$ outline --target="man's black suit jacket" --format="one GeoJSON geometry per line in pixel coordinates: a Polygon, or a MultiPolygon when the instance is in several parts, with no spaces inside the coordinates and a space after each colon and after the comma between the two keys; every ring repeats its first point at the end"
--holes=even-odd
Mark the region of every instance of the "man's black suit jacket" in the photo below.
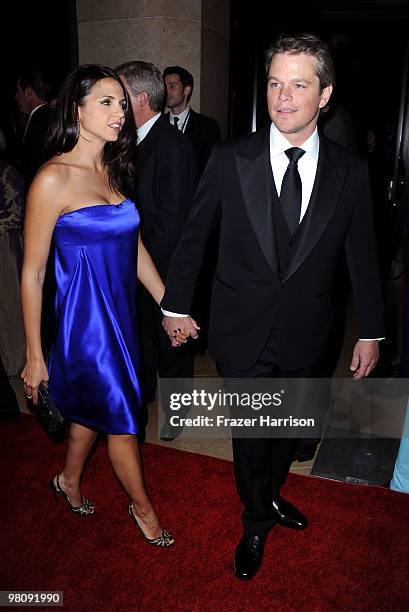
{"type": "Polygon", "coordinates": [[[215,217],[220,214],[220,244],[215,281],[213,287],[209,334],[209,350],[217,361],[232,368],[246,370],[252,367],[261,353],[273,327],[277,330],[277,365],[283,370],[294,370],[307,367],[320,361],[325,356],[332,319],[332,299],[334,271],[341,252],[345,250],[352,285],[357,317],[357,330],[359,338],[375,338],[384,336],[381,288],[379,279],[369,180],[365,161],[322,136],[316,177],[303,228],[284,273],[280,273],[272,207],[280,206],[272,175],[269,145],[270,129],[264,129],[253,134],[216,147],[198,186],[189,219],[169,269],[167,286],[162,305],[165,309],[179,313],[189,312],[193,290],[207,239],[215,217]]]}
{"type": "Polygon", "coordinates": [[[177,130],[162,116],[154,124],[147,135],[136,148],[134,161],[136,173],[136,187],[135,202],[141,217],[141,235],[145,245],[155,264],[161,277],[165,280],[170,260],[175,249],[188,216],[192,199],[197,182],[197,164],[195,154],[190,142],[182,133],[177,130]]]}
{"type": "Polygon", "coordinates": [[[53,110],[47,103],[35,111],[30,120],[24,136],[22,152],[22,171],[25,181],[25,188],[27,190],[34,176],[42,164],[44,164],[51,156],[47,149],[46,140],[49,128],[53,115],[53,110]]]}
{"type": "Polygon", "coordinates": [[[199,171],[199,175],[202,174],[209,158],[214,145],[219,143],[221,139],[219,126],[215,119],[196,112],[192,109],[190,109],[187,123],[184,132],[191,142],[196,153],[199,171]]]}

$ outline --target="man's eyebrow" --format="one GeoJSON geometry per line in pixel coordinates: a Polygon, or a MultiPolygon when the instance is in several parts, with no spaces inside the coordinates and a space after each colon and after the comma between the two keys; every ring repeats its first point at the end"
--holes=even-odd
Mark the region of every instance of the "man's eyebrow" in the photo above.
{"type": "MultiPolygon", "coordinates": [[[[295,78],[291,79],[291,82],[304,82],[309,84],[312,82],[308,79],[302,78],[295,78]]],[[[278,81],[280,81],[280,79],[276,77],[272,76],[268,76],[267,81],[273,80],[278,81]]]]}

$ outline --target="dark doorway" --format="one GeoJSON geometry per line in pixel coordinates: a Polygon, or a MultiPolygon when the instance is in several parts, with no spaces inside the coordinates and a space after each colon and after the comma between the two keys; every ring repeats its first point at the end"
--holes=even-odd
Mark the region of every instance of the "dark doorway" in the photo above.
{"type": "Polygon", "coordinates": [[[11,0],[2,4],[2,15],[3,35],[0,41],[0,63],[3,80],[2,87],[3,94],[0,99],[0,127],[4,133],[8,146],[7,151],[10,162],[15,163],[15,156],[19,134],[16,126],[18,115],[14,99],[17,76],[24,70],[42,68],[54,94],[56,93],[63,79],[77,63],[77,41],[76,5],[75,0],[43,0],[39,2],[20,2],[11,0]]]}
{"type": "Polygon", "coordinates": [[[353,119],[358,135],[358,145],[362,147],[365,130],[373,123],[382,133],[385,145],[392,148],[398,117],[403,67],[409,30],[409,1],[376,0],[371,1],[315,1],[299,3],[289,3],[286,8],[279,7],[277,3],[265,4],[260,2],[252,5],[232,1],[231,56],[231,94],[230,135],[235,136],[251,131],[253,120],[253,110],[259,128],[268,123],[268,116],[265,101],[265,86],[264,53],[272,39],[281,33],[313,32],[328,42],[332,47],[336,65],[337,79],[336,95],[353,119]]]}

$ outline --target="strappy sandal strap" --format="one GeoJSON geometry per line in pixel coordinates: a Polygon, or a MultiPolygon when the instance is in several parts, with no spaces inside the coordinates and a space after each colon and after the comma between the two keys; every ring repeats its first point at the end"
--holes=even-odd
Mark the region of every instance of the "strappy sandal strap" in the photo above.
{"type": "Polygon", "coordinates": [[[128,506],[128,511],[132,519],[135,523],[140,531],[143,537],[148,544],[159,547],[168,547],[174,544],[173,538],[170,532],[162,528],[162,534],[155,538],[148,538],[143,531],[137,519],[133,506],[132,501],[128,506]]]}

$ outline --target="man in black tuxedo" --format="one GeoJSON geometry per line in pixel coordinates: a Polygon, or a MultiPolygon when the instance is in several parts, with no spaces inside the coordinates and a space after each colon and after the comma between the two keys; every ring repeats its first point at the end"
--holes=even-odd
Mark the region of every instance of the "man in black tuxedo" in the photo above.
{"type": "Polygon", "coordinates": [[[50,91],[43,74],[41,70],[32,70],[20,75],[17,81],[16,94],[16,100],[21,113],[28,115],[28,118],[23,137],[23,142],[21,160],[22,173],[25,181],[25,189],[27,191],[33,178],[40,166],[46,162],[51,156],[47,149],[46,142],[46,138],[49,126],[53,115],[53,111],[49,104],[50,95],[50,91]]]}
{"type": "MultiPolygon", "coordinates": [[[[190,302],[206,241],[215,217],[220,214],[220,246],[210,314],[209,350],[219,364],[221,375],[227,378],[284,377],[322,377],[332,320],[332,297],[334,273],[341,252],[345,249],[356,307],[358,339],[354,349],[350,368],[354,378],[368,376],[378,360],[378,342],[383,336],[382,298],[373,225],[369,180],[365,161],[318,133],[316,127],[319,112],[329,101],[335,79],[333,64],[327,45],[312,35],[304,34],[293,37],[281,36],[267,53],[267,99],[272,125],[257,132],[219,146],[211,157],[197,189],[191,212],[169,270],[166,290],[162,305],[165,313],[189,313],[190,302]]],[[[275,523],[300,530],[307,526],[307,518],[278,494],[288,474],[296,442],[292,439],[236,439],[232,440],[237,489],[245,508],[243,515],[244,533],[235,551],[235,574],[241,580],[251,579],[260,567],[266,536],[275,523]]],[[[198,334],[189,319],[173,316],[164,318],[164,327],[175,345],[175,329],[180,328],[193,337],[198,334]]]]}
{"type": "Polygon", "coordinates": [[[171,124],[175,126],[190,139],[195,150],[197,156],[199,167],[199,174],[202,174],[210,155],[213,146],[220,142],[220,129],[215,119],[194,111],[189,104],[193,91],[194,82],[192,74],[185,69],[179,66],[170,66],[165,69],[163,74],[166,87],[166,106],[171,110],[167,116],[171,124]]]}
{"type": "MultiPolygon", "coordinates": [[[[171,126],[161,113],[164,94],[164,85],[161,73],[150,62],[132,61],[116,67],[130,96],[137,132],[137,144],[135,156],[136,182],[135,202],[141,217],[141,236],[163,281],[165,282],[170,261],[189,213],[192,198],[197,182],[197,162],[192,146],[187,138],[171,126]]],[[[160,310],[150,295],[140,286],[141,332],[144,372],[143,379],[145,402],[154,401],[156,388],[156,375],[169,378],[189,378],[193,376],[193,354],[190,346],[182,347],[179,352],[172,349],[162,327],[162,316],[160,310]]],[[[171,439],[165,432],[163,438],[171,439]]]]}

